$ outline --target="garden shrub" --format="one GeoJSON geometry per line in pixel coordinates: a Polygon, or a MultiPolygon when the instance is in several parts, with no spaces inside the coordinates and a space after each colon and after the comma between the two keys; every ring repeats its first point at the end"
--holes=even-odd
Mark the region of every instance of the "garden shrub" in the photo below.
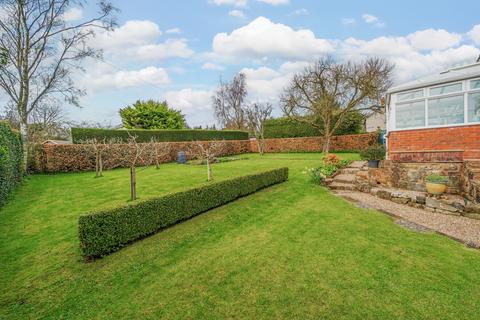
{"type": "Polygon", "coordinates": [[[6,122],[0,122],[0,207],[4,204],[8,196],[13,189],[21,180],[23,172],[22,171],[22,146],[21,139],[18,133],[14,132],[6,122]]]}
{"type": "Polygon", "coordinates": [[[288,180],[288,168],[277,169],[244,176],[205,185],[196,188],[159,197],[143,200],[111,209],[98,211],[79,217],[79,235],[82,253],[85,258],[92,258],[106,255],[117,250],[131,242],[154,233],[161,229],[190,218],[196,215],[257,191],[261,189],[288,180]]]}
{"type": "MultiPolygon", "coordinates": [[[[265,138],[284,138],[307,137],[315,137],[320,135],[318,129],[313,127],[309,124],[296,121],[286,117],[282,117],[280,118],[270,119],[265,122],[265,133],[264,131],[265,138]]],[[[358,112],[354,112],[347,115],[346,119],[342,123],[334,132],[335,135],[340,135],[357,134],[363,131],[364,118],[362,114],[358,112]]]]}
{"type": "Polygon", "coordinates": [[[248,140],[248,132],[231,130],[186,130],[182,129],[178,130],[143,130],[139,129],[131,130],[107,129],[86,128],[71,128],[72,142],[78,144],[91,139],[104,140],[117,139],[126,142],[131,135],[137,137],[137,142],[150,142],[152,138],[159,142],[200,141],[223,140],[248,140]]]}
{"type": "Polygon", "coordinates": [[[341,160],[336,156],[332,154],[328,154],[322,158],[322,162],[320,166],[312,168],[308,168],[303,172],[309,176],[311,182],[321,185],[325,183],[325,179],[333,175],[340,169],[348,166],[351,162],[351,160],[341,160]]]}

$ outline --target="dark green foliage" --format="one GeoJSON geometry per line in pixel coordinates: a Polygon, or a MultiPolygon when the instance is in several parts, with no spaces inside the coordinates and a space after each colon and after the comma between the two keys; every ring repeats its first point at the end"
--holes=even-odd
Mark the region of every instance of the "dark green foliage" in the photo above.
{"type": "Polygon", "coordinates": [[[79,235],[82,252],[85,258],[90,258],[103,256],[117,250],[131,242],[154,233],[159,230],[196,215],[257,191],[261,189],[288,180],[288,169],[286,167],[209,184],[185,191],[137,202],[116,208],[92,213],[79,217],[79,235]]]}
{"type": "Polygon", "coordinates": [[[0,207],[4,204],[9,194],[16,185],[22,179],[22,146],[20,136],[12,130],[8,124],[0,121],[0,207]]]}
{"type": "Polygon", "coordinates": [[[378,144],[369,147],[365,149],[360,152],[360,157],[364,160],[381,160],[385,159],[385,155],[386,151],[385,147],[382,145],[378,144]]]}
{"type": "MultiPolygon", "coordinates": [[[[282,138],[305,137],[309,137],[320,136],[319,130],[306,123],[298,122],[287,117],[281,117],[283,118],[268,119],[265,124],[265,138],[282,138]]],[[[351,112],[343,121],[341,125],[337,129],[334,134],[338,135],[357,134],[363,131],[364,118],[362,114],[357,112],[351,112]]]]}
{"type": "Polygon", "coordinates": [[[428,174],[425,180],[430,183],[442,184],[446,184],[449,182],[449,178],[446,176],[435,174],[428,174]]]}
{"type": "Polygon", "coordinates": [[[108,129],[86,128],[72,128],[71,131],[73,143],[81,143],[86,140],[93,139],[103,140],[104,139],[109,140],[113,138],[119,139],[125,142],[129,139],[129,134],[137,137],[137,142],[150,142],[152,138],[159,142],[195,141],[226,140],[248,140],[248,133],[243,131],[217,130],[120,130],[108,129]]]}
{"type": "Polygon", "coordinates": [[[166,101],[160,102],[153,100],[142,101],[138,100],[131,106],[124,108],[119,111],[124,126],[128,129],[181,129],[185,128],[185,120],[181,112],[173,109],[169,107],[166,101]]]}

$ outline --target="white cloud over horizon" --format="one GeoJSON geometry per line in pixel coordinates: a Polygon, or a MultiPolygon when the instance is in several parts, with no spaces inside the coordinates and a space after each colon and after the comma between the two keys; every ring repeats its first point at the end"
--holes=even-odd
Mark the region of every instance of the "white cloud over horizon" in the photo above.
{"type": "Polygon", "coordinates": [[[306,29],[295,30],[288,26],[280,23],[275,23],[264,17],[258,17],[247,25],[234,30],[230,33],[219,33],[214,36],[212,47],[215,54],[232,57],[275,58],[303,58],[307,56],[319,56],[334,51],[334,46],[330,41],[316,38],[314,33],[310,30],[306,29]]]}

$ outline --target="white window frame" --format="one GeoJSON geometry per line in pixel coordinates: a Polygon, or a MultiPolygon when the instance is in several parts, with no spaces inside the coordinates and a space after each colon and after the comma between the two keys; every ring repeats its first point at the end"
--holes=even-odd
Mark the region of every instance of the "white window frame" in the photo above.
{"type": "Polygon", "coordinates": [[[480,88],[471,88],[471,81],[480,80],[480,78],[476,77],[474,78],[467,79],[460,81],[455,81],[438,84],[426,87],[413,89],[405,91],[397,92],[391,95],[391,99],[390,103],[391,107],[390,117],[388,125],[388,131],[402,131],[437,128],[453,127],[468,126],[480,124],[480,121],[474,122],[468,122],[468,95],[471,93],[476,93],[480,92],[480,88]],[[464,119],[463,123],[442,125],[436,125],[430,126],[428,122],[428,104],[429,99],[444,98],[454,96],[458,96],[463,94],[464,100],[464,119]],[[396,105],[399,104],[409,103],[423,101],[425,102],[425,126],[402,128],[396,128],[396,105]],[[457,83],[462,83],[462,90],[457,92],[434,95],[430,95],[430,89],[448,85],[459,84],[457,83]],[[423,90],[423,97],[419,98],[397,101],[397,95],[416,91],[423,90]]]}

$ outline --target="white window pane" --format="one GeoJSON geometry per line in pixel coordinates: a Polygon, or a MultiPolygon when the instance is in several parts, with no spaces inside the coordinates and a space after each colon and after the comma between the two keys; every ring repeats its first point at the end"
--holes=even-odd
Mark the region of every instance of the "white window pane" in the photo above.
{"type": "Polygon", "coordinates": [[[459,96],[449,97],[445,98],[431,99],[428,104],[428,120],[429,126],[455,124],[464,123],[464,99],[463,94],[459,96]]]}
{"type": "Polygon", "coordinates": [[[471,122],[480,122],[480,93],[471,93],[473,94],[469,94],[468,101],[468,121],[471,122]]]}
{"type": "Polygon", "coordinates": [[[405,93],[401,93],[397,94],[397,101],[402,101],[415,99],[424,97],[423,96],[423,90],[416,90],[418,91],[413,91],[405,93]]]}
{"type": "Polygon", "coordinates": [[[472,80],[470,83],[470,89],[480,89],[480,79],[478,80],[472,80]]]}
{"type": "Polygon", "coordinates": [[[418,102],[410,103],[396,104],[396,111],[395,115],[396,119],[396,128],[407,128],[420,127],[425,126],[425,101],[420,101],[418,102]]]}
{"type": "Polygon", "coordinates": [[[457,83],[455,84],[447,85],[430,89],[430,95],[435,95],[446,94],[456,92],[458,92],[462,90],[462,85],[461,83],[457,83]]]}

